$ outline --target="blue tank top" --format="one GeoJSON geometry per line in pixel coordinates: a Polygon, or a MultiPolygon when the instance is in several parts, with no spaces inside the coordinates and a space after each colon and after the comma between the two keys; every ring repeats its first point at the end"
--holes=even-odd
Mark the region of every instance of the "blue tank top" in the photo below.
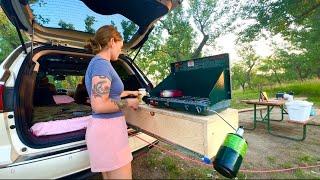
{"type": "MultiPolygon", "coordinates": [[[[88,94],[91,99],[92,87],[92,78],[95,76],[104,76],[108,78],[111,82],[111,85],[109,94],[109,98],[113,99],[114,100],[120,100],[121,98],[120,96],[124,89],[124,86],[119,76],[114,69],[109,60],[103,59],[100,55],[95,55],[90,62],[86,71],[85,78],[85,83],[88,94]]],[[[98,113],[92,112],[92,117],[95,118],[112,118],[119,117],[124,115],[122,111],[118,111],[120,112],[108,113],[98,113]]]]}

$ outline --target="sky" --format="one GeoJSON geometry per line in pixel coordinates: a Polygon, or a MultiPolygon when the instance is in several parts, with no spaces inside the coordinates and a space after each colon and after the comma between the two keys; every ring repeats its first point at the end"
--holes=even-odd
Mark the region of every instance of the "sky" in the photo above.
{"type": "MultiPolygon", "coordinates": [[[[241,56],[240,58],[237,53],[236,38],[237,38],[236,34],[232,33],[229,33],[225,35],[220,37],[215,41],[219,44],[219,47],[215,49],[209,46],[205,46],[205,53],[212,54],[210,55],[224,53],[229,53],[231,63],[237,62],[241,60],[241,56]]],[[[271,43],[270,39],[259,39],[261,40],[252,43],[253,49],[255,50],[256,54],[262,57],[266,57],[272,54],[273,52],[270,43],[271,43]]]]}
{"type": "Polygon", "coordinates": [[[96,13],[88,8],[84,3],[79,0],[46,0],[44,6],[41,2],[45,0],[40,0],[39,3],[31,5],[31,9],[33,10],[34,14],[40,15],[44,18],[48,18],[50,20],[48,24],[44,24],[45,26],[50,27],[54,27],[59,28],[58,24],[61,19],[67,23],[72,23],[75,27],[76,31],[77,30],[85,31],[85,25],[84,21],[87,16],[88,15],[96,17],[96,21],[93,26],[94,29],[97,29],[102,26],[107,24],[111,24],[111,20],[114,21],[119,31],[123,31],[120,24],[122,20],[128,20],[124,16],[120,15],[101,15],[96,13]]]}

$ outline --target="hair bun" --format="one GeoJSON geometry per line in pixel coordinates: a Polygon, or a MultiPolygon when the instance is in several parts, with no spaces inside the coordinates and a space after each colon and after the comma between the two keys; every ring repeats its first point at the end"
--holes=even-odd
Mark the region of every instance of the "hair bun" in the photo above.
{"type": "Polygon", "coordinates": [[[89,52],[90,50],[90,53],[96,54],[101,51],[102,47],[101,46],[94,38],[90,38],[88,41],[87,45],[85,45],[85,50],[86,48],[89,52]]]}

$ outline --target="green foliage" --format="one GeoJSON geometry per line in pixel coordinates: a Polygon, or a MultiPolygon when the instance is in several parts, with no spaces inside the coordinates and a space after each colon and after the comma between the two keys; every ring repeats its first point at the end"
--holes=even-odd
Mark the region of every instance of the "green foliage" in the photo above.
{"type": "Polygon", "coordinates": [[[95,22],[98,22],[96,21],[94,16],[91,16],[87,15],[87,16],[84,22],[85,22],[85,32],[88,32],[93,34],[94,32],[95,34],[95,31],[92,27],[95,22]]]}
{"type": "Polygon", "coordinates": [[[232,68],[232,72],[233,88],[239,88],[239,84],[244,91],[246,86],[246,85],[250,88],[254,87],[253,86],[252,81],[256,73],[256,68],[255,66],[259,63],[260,57],[257,56],[254,50],[250,44],[242,44],[242,45],[238,51],[238,54],[242,57],[242,61],[238,63],[235,63],[232,68]]]}
{"type": "Polygon", "coordinates": [[[62,29],[68,29],[75,30],[75,28],[73,24],[71,23],[66,23],[65,21],[61,20],[60,20],[58,24],[62,29]]]}
{"type": "Polygon", "coordinates": [[[116,25],[114,21],[112,19],[111,21],[111,25],[115,27],[116,27],[116,25]]]}
{"type": "MultiPolygon", "coordinates": [[[[36,20],[36,22],[42,25],[47,24],[51,21],[50,20],[49,18],[46,18],[39,14],[34,14],[33,9],[31,9],[32,13],[36,20]]],[[[31,0],[29,1],[28,1],[30,5],[33,4],[38,4],[40,8],[41,7],[46,7],[44,6],[48,3],[43,0],[31,0]]]]}
{"type": "Polygon", "coordinates": [[[67,76],[65,79],[65,80],[60,81],[54,80],[54,77],[50,75],[46,76],[48,77],[50,83],[54,84],[57,89],[61,88],[64,89],[76,89],[77,85],[81,83],[82,77],[83,76],[67,76]]]}
{"type": "Polygon", "coordinates": [[[144,45],[137,59],[137,63],[140,68],[144,70],[151,80],[157,84],[168,75],[170,71],[169,67],[172,62],[184,60],[191,57],[192,49],[192,45],[194,41],[192,28],[188,21],[188,17],[182,7],[178,7],[164,18],[155,28],[144,45]],[[164,34],[162,33],[167,33],[167,38],[163,38],[164,34]]]}
{"type": "Polygon", "coordinates": [[[181,171],[178,165],[178,163],[177,159],[176,159],[172,157],[168,156],[169,157],[165,157],[161,160],[160,164],[161,162],[161,168],[163,168],[167,173],[168,171],[168,178],[170,179],[174,179],[178,178],[181,173],[181,171]]]}
{"type": "Polygon", "coordinates": [[[123,36],[124,42],[128,42],[134,34],[138,29],[138,26],[133,23],[134,22],[128,21],[123,20],[121,23],[121,26],[123,30],[123,36]]]}
{"type": "Polygon", "coordinates": [[[285,168],[292,168],[293,167],[293,163],[291,162],[286,162],[280,165],[282,166],[280,167],[285,168]]]}
{"type": "Polygon", "coordinates": [[[20,45],[20,41],[15,27],[14,27],[6,16],[4,12],[0,8],[0,61],[3,61],[11,52],[14,49],[20,45]]]}
{"type": "Polygon", "coordinates": [[[161,153],[158,151],[154,151],[156,152],[149,152],[149,156],[144,160],[146,161],[144,161],[146,166],[150,169],[152,169],[156,167],[157,167],[158,163],[159,165],[158,161],[160,160],[158,160],[161,153]]]}
{"type": "Polygon", "coordinates": [[[274,56],[270,56],[261,60],[261,63],[259,67],[257,68],[265,74],[269,80],[269,82],[276,82],[280,84],[281,84],[284,77],[283,78],[282,72],[284,72],[284,63],[283,59],[277,59],[279,58],[274,56]]]}
{"type": "Polygon", "coordinates": [[[252,106],[253,105],[248,105],[242,102],[241,101],[241,100],[252,99],[258,99],[259,97],[259,91],[257,90],[248,90],[244,91],[240,90],[236,90],[232,91],[231,107],[237,109],[247,108],[251,108],[252,106]]]}
{"type": "Polygon", "coordinates": [[[191,179],[210,179],[210,178],[212,175],[212,169],[207,168],[195,167],[190,169],[183,174],[186,174],[182,177],[187,177],[191,179]]]}
{"type": "Polygon", "coordinates": [[[276,162],[276,158],[273,156],[267,156],[267,161],[271,164],[275,164],[276,162]]]}
{"type": "Polygon", "coordinates": [[[234,63],[231,70],[232,76],[232,88],[234,89],[238,89],[240,86],[243,90],[245,89],[246,81],[246,70],[244,65],[243,62],[238,62],[240,63],[234,63]]]}
{"type": "Polygon", "coordinates": [[[304,154],[298,157],[299,164],[304,163],[309,163],[307,164],[315,163],[317,161],[316,158],[313,157],[307,154],[304,154]]]}
{"type": "Polygon", "coordinates": [[[247,28],[239,34],[239,39],[246,42],[260,39],[262,37],[267,33],[264,32],[271,32],[271,35],[280,35],[291,44],[292,48],[290,49],[282,49],[280,54],[278,54],[277,59],[285,62],[281,68],[284,68],[286,77],[292,79],[300,79],[301,81],[316,76],[320,79],[320,63],[319,59],[320,55],[319,49],[320,45],[320,23],[319,19],[320,13],[320,0],[294,0],[296,1],[288,0],[257,0],[259,1],[250,2],[243,8],[242,17],[247,20],[254,19],[256,23],[253,23],[247,28]]]}

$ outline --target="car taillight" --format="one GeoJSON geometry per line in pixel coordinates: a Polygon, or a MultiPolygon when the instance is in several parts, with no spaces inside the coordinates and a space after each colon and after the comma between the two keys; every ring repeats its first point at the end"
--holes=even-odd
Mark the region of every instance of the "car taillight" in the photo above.
{"type": "Polygon", "coordinates": [[[4,91],[5,87],[4,82],[0,82],[0,111],[1,113],[4,109],[4,104],[3,106],[4,102],[3,99],[4,91]]]}

